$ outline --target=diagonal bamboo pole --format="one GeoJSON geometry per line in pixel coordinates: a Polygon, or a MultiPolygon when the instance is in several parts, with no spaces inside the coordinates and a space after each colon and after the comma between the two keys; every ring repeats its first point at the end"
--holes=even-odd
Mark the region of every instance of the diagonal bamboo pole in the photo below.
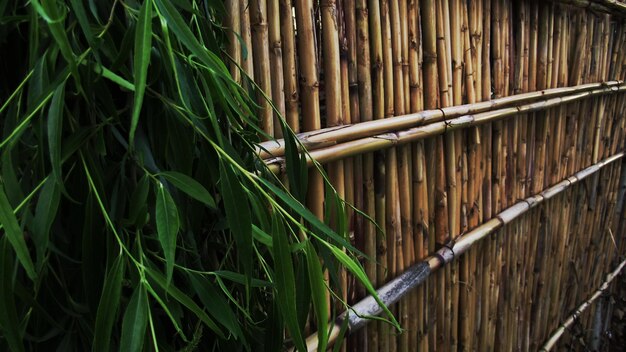
{"type": "Polygon", "coordinates": [[[540,349],[540,351],[549,351],[553,349],[558,341],[563,335],[576,321],[585,310],[590,307],[595,300],[603,295],[604,292],[609,288],[611,283],[621,272],[626,264],[626,259],[617,266],[615,270],[607,275],[604,282],[589,298],[576,308],[575,312],[570,316],[554,331],[552,333],[544,345],[540,349]]]}
{"type": "MultiPolygon", "coordinates": [[[[620,152],[582,170],[554,185],[536,194],[518,202],[499,213],[493,218],[474,229],[462,235],[439,250],[406,270],[397,277],[378,289],[377,293],[383,303],[387,306],[392,305],[410,292],[414,288],[424,283],[431,274],[462,255],[484,238],[492,234],[542,203],[559,195],[581,181],[596,174],[603,168],[624,157],[624,152],[620,152]]],[[[384,311],[372,296],[368,296],[351,307],[349,311],[342,314],[337,321],[331,326],[329,336],[329,346],[337,339],[343,320],[347,320],[349,334],[365,326],[370,320],[366,317],[380,315],[384,311]]],[[[307,338],[307,350],[316,352],[318,343],[316,333],[307,338]]]]}

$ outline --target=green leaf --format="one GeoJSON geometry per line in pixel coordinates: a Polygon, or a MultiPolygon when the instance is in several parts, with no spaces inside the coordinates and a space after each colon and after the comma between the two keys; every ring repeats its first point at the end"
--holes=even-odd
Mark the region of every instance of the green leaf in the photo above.
{"type": "Polygon", "coordinates": [[[148,67],[150,62],[150,53],[152,45],[152,0],[145,0],[140,11],[135,34],[134,63],[134,84],[135,88],[134,101],[130,127],[129,144],[132,148],[134,145],[134,137],[138,122],[144,97],[148,67]]]}
{"type": "Polygon", "coordinates": [[[306,346],[298,322],[297,316],[294,265],[292,260],[290,248],[287,236],[285,232],[284,225],[279,219],[279,215],[273,215],[273,246],[276,293],[278,301],[281,302],[280,309],[289,331],[294,341],[297,350],[302,351],[306,351],[306,346]]]}
{"type": "Polygon", "coordinates": [[[188,276],[192,286],[204,306],[212,316],[230,332],[238,340],[244,336],[235,314],[228,303],[210,281],[201,275],[189,272],[188,276]]]}
{"type": "Polygon", "coordinates": [[[318,339],[318,351],[322,352],[326,350],[328,339],[328,306],[326,298],[326,292],[327,290],[324,284],[325,280],[320,261],[314,248],[311,242],[307,241],[306,253],[307,268],[309,276],[311,292],[315,314],[317,319],[318,339]]]}
{"type": "Polygon", "coordinates": [[[220,337],[225,339],[225,337],[222,331],[211,318],[207,315],[205,311],[198,306],[190,297],[173,285],[168,284],[162,274],[150,268],[145,268],[147,274],[162,288],[173,298],[187,308],[195,315],[208,327],[220,337]]]}
{"type": "Polygon", "coordinates": [[[3,339],[7,342],[9,349],[16,352],[24,352],[23,337],[20,331],[20,322],[17,313],[14,296],[13,283],[13,274],[14,269],[12,263],[12,254],[5,238],[0,238],[0,329],[3,339]]]}
{"type": "MultiPolygon", "coordinates": [[[[252,262],[253,254],[252,229],[251,216],[247,198],[241,183],[230,165],[220,161],[220,187],[225,209],[228,224],[237,245],[238,258],[248,279],[252,278],[252,262]]],[[[247,286],[249,287],[249,280],[247,286]]]]}
{"type": "Polygon", "coordinates": [[[147,325],[148,311],[149,307],[145,288],[143,284],[139,282],[132,296],[125,313],[122,325],[122,332],[120,344],[120,351],[142,351],[147,325]]]}
{"type": "Polygon", "coordinates": [[[359,263],[351,258],[343,251],[330,243],[322,243],[328,247],[336,258],[362,283],[365,288],[373,297],[379,305],[388,316],[392,323],[397,329],[401,329],[399,324],[389,309],[380,299],[375,289],[359,263]]]}
{"type": "Polygon", "coordinates": [[[155,218],[159,241],[164,252],[166,264],[166,268],[167,284],[169,285],[172,277],[175,258],[177,235],[180,227],[178,211],[175,203],[170,194],[164,187],[162,183],[158,183],[157,187],[156,208],[155,218]]]}
{"type": "Polygon", "coordinates": [[[40,272],[43,266],[45,256],[49,243],[50,229],[56,217],[60,199],[60,190],[59,185],[54,178],[49,176],[41,190],[39,198],[37,202],[35,214],[32,224],[33,239],[37,254],[37,272],[40,272]]]}
{"type": "Polygon", "coordinates": [[[62,82],[56,89],[52,98],[51,104],[49,109],[47,125],[48,131],[48,140],[50,160],[54,177],[61,187],[63,187],[63,182],[61,164],[62,163],[61,156],[61,141],[63,125],[63,115],[65,88],[65,82],[62,82]]]}
{"type": "Polygon", "coordinates": [[[130,91],[135,92],[135,86],[130,82],[110,70],[104,66],[97,63],[94,67],[94,71],[98,74],[102,75],[102,77],[106,78],[111,81],[115,83],[121,87],[130,91]]]}
{"type": "Polygon", "coordinates": [[[72,12],[77,19],[80,26],[87,41],[91,47],[95,49],[96,45],[96,42],[94,38],[93,33],[91,29],[91,25],[87,16],[82,0],[69,0],[72,8],[72,12]]]}
{"type": "Polygon", "coordinates": [[[296,212],[312,225],[312,226],[320,232],[309,232],[314,236],[324,242],[326,241],[318,235],[321,233],[332,239],[338,244],[355,253],[358,255],[365,255],[357,249],[344,238],[340,236],[319,220],[310,210],[305,207],[292,196],[265,179],[259,178],[258,180],[273,193],[276,195],[292,209],[296,212]]]}
{"type": "Polygon", "coordinates": [[[216,205],[214,199],[204,186],[194,179],[182,173],[171,171],[159,173],[176,187],[187,194],[189,196],[203,203],[212,209],[216,209],[216,205]]]}
{"type": "Polygon", "coordinates": [[[68,62],[71,71],[78,85],[80,86],[80,77],[77,68],[77,61],[65,30],[65,20],[67,13],[64,7],[58,8],[57,1],[51,0],[44,0],[40,2],[39,0],[31,0],[31,3],[35,8],[41,17],[42,16],[47,23],[51,34],[58,46],[64,59],[68,62]]]}
{"type": "MultiPolygon", "coordinates": [[[[305,202],[308,183],[308,168],[306,162],[306,155],[303,154],[301,158],[297,145],[295,137],[290,133],[285,133],[285,154],[289,184],[289,188],[295,199],[301,203],[305,202]]],[[[284,131],[288,128],[282,120],[284,131]]]]}
{"type": "Polygon", "coordinates": [[[128,219],[130,224],[132,224],[139,228],[143,227],[147,219],[147,201],[150,185],[147,173],[138,181],[137,185],[134,190],[129,201],[129,214],[128,219]]]}
{"type": "Polygon", "coordinates": [[[119,255],[112,264],[106,276],[97,312],[94,333],[94,337],[92,351],[101,351],[106,352],[110,351],[111,332],[116,319],[120,298],[122,285],[122,281],[124,274],[124,263],[123,256],[119,255]]]}
{"type": "MultiPolygon", "coordinates": [[[[224,279],[240,284],[245,285],[248,279],[247,277],[241,274],[230,271],[221,270],[219,271],[214,271],[210,273],[224,279]]],[[[272,286],[270,282],[263,280],[252,278],[251,283],[252,287],[268,287],[272,286]]]]}
{"type": "Polygon", "coordinates": [[[24,234],[13,211],[13,209],[8,200],[4,188],[4,184],[0,182],[0,223],[4,228],[6,236],[13,248],[19,260],[29,277],[34,281],[37,277],[32,259],[31,258],[24,238],[24,234]]]}

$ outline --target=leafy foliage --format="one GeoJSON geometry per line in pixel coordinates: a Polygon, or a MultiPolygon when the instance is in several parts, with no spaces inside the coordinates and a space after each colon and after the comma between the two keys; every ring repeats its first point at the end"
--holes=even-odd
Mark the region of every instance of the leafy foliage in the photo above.
{"type": "MultiPolygon", "coordinates": [[[[317,319],[316,326],[327,327],[326,289],[337,290],[337,272],[330,271],[330,282],[324,281],[323,270],[345,266],[371,290],[344,230],[334,231],[301,205],[306,191],[307,169],[291,132],[283,127],[290,148],[288,172],[292,193],[266,169],[252,148],[261,132],[256,128],[256,106],[249,92],[233,81],[222,58],[226,37],[219,21],[225,16],[221,2],[178,0],[119,1],[39,0],[20,2],[1,0],[0,5],[0,47],[4,53],[0,65],[0,122],[2,126],[0,149],[0,350],[191,350],[200,345],[203,350],[280,349],[285,325],[293,344],[303,349],[303,318],[317,319]]],[[[328,185],[326,197],[333,210],[335,219],[344,219],[343,205],[328,185]]]]}

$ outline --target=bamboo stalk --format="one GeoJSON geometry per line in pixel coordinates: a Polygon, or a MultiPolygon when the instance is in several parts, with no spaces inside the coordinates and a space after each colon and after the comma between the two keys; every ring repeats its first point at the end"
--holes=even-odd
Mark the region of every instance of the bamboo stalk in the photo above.
{"type": "Polygon", "coordinates": [[[269,44],[267,14],[267,4],[266,0],[252,0],[250,3],[250,22],[252,33],[252,41],[255,58],[254,63],[255,80],[260,90],[257,95],[257,102],[260,106],[260,117],[262,130],[269,136],[273,136],[274,132],[274,122],[272,106],[265,96],[272,97],[272,83],[270,77],[270,63],[269,44]]]}
{"type": "Polygon", "coordinates": [[[568,328],[572,326],[580,315],[598,298],[610,287],[610,283],[620,274],[626,264],[626,260],[620,263],[614,271],[609,274],[603,284],[599,287],[597,291],[578,307],[575,312],[562,323],[557,330],[553,332],[548,340],[541,348],[540,351],[549,351],[553,349],[558,341],[568,328]]]}
{"type": "MultiPolygon", "coordinates": [[[[366,116],[366,111],[361,110],[361,119],[376,120],[384,118],[386,114],[385,105],[385,79],[383,53],[383,36],[382,11],[380,2],[375,0],[368,0],[368,13],[370,33],[370,67],[363,68],[371,71],[371,114],[366,116]]],[[[373,167],[373,186],[375,217],[376,223],[382,228],[386,228],[385,175],[385,167],[384,154],[377,153],[368,157],[366,167],[373,167]]],[[[386,243],[383,239],[383,234],[379,234],[373,227],[372,232],[376,241],[377,260],[381,265],[377,266],[376,283],[380,285],[387,281],[387,275],[385,268],[388,260],[386,243]]],[[[389,341],[389,327],[383,324],[378,324],[377,329],[379,349],[384,350],[388,349],[389,341]]]]}
{"type": "MultiPolygon", "coordinates": [[[[321,149],[310,151],[307,156],[308,163],[312,164],[312,160],[316,160],[321,164],[364,153],[377,151],[396,146],[439,135],[447,131],[456,130],[472,126],[476,126],[493,121],[520,114],[525,114],[540,111],[564,104],[573,102],[600,95],[626,91],[626,85],[618,88],[606,88],[561,98],[555,98],[512,108],[508,108],[472,115],[467,115],[445,121],[432,123],[427,125],[397,132],[381,134],[373,137],[364,138],[321,149]]],[[[284,157],[265,160],[272,172],[279,173],[284,171],[284,157]]]]}
{"type": "Polygon", "coordinates": [[[280,0],[280,23],[283,58],[283,75],[285,79],[284,86],[285,108],[285,118],[288,124],[295,133],[300,132],[299,109],[298,81],[296,57],[293,10],[292,0],[280,0]]]}
{"type": "MultiPolygon", "coordinates": [[[[374,23],[375,12],[369,12],[372,17],[368,17],[368,6],[366,0],[356,0],[356,54],[356,77],[358,85],[358,107],[359,121],[367,121],[372,119],[373,115],[372,94],[373,84],[371,77],[369,26],[368,20],[371,18],[374,23]]],[[[364,210],[370,218],[376,219],[376,206],[374,184],[374,163],[372,153],[362,156],[363,188],[357,181],[355,186],[361,189],[356,194],[363,194],[363,202],[364,210]]],[[[371,222],[360,219],[359,223],[363,223],[363,234],[365,238],[365,254],[372,259],[366,262],[365,267],[366,273],[371,281],[378,284],[379,280],[377,276],[377,264],[378,259],[377,250],[377,234],[374,226],[371,222]]],[[[368,331],[368,348],[375,350],[379,349],[378,328],[376,325],[368,331]]],[[[359,171],[357,158],[356,170],[359,171]]],[[[357,99],[351,98],[352,103],[357,99]]]]}
{"type": "Polygon", "coordinates": [[[285,101],[283,71],[283,52],[281,37],[280,9],[279,0],[267,0],[267,14],[269,21],[269,55],[271,71],[273,74],[271,81],[272,102],[276,110],[273,114],[273,136],[277,138],[281,138],[283,134],[280,119],[285,117],[285,101]]]}
{"type": "Polygon", "coordinates": [[[233,61],[229,66],[230,73],[233,80],[239,83],[241,82],[241,74],[238,65],[242,64],[241,57],[241,46],[237,37],[238,34],[241,33],[241,25],[240,0],[227,0],[225,4],[228,14],[226,18],[226,26],[228,29],[228,54],[233,61]]]}
{"type": "MultiPolygon", "coordinates": [[[[475,114],[542,100],[554,97],[571,95],[604,87],[612,87],[621,85],[623,81],[609,81],[602,83],[593,83],[570,87],[555,88],[515,95],[482,102],[477,102],[456,106],[445,107],[440,109],[430,109],[384,119],[371,120],[371,114],[363,114],[362,122],[343,126],[315,130],[310,132],[299,133],[298,138],[309,150],[317,149],[343,142],[387,132],[399,130],[470,114],[475,114]]],[[[284,140],[274,140],[260,143],[258,152],[262,159],[284,155],[284,140]]],[[[359,89],[366,89],[363,85],[359,83],[359,89]]]]}
{"type": "MultiPolygon", "coordinates": [[[[241,20],[240,30],[242,41],[245,46],[248,55],[241,55],[242,65],[243,69],[245,73],[250,79],[254,80],[254,64],[252,55],[253,51],[250,20],[250,6],[249,0],[240,0],[240,4],[239,8],[240,12],[240,22],[241,20]]],[[[243,80],[244,86],[249,89],[251,87],[246,80],[243,80]]]]}

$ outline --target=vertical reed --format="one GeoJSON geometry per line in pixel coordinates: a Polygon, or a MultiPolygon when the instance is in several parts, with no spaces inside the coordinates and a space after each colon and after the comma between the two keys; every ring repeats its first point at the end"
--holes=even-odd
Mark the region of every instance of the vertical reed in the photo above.
{"type": "Polygon", "coordinates": [[[241,56],[241,46],[237,37],[238,34],[241,33],[240,4],[240,0],[229,0],[225,3],[228,14],[226,20],[226,25],[228,29],[228,41],[229,43],[227,53],[233,61],[229,67],[231,76],[236,82],[241,83],[241,75],[237,65],[240,65],[242,61],[241,56]]]}
{"type": "Polygon", "coordinates": [[[273,136],[274,132],[274,116],[271,104],[264,96],[273,97],[270,77],[270,73],[272,68],[270,64],[268,25],[267,18],[268,9],[266,0],[250,0],[250,23],[252,34],[252,45],[255,57],[254,62],[255,81],[261,91],[257,95],[257,101],[260,106],[259,114],[263,131],[269,136],[273,136]]]}
{"type": "Polygon", "coordinates": [[[296,133],[300,131],[298,84],[298,79],[296,59],[294,24],[292,0],[280,0],[280,38],[282,45],[283,76],[285,80],[284,85],[285,115],[286,122],[296,133]]]}
{"type": "Polygon", "coordinates": [[[277,138],[282,138],[282,130],[279,118],[286,118],[285,111],[285,98],[284,91],[285,79],[283,79],[283,45],[281,39],[280,9],[279,0],[267,0],[267,14],[269,21],[269,52],[270,66],[272,74],[271,83],[272,101],[276,110],[273,115],[273,135],[277,138]]]}
{"type": "MultiPolygon", "coordinates": [[[[243,50],[241,57],[243,70],[250,79],[254,80],[254,69],[253,54],[254,52],[252,44],[250,13],[250,5],[249,0],[240,0],[239,6],[240,14],[240,34],[242,39],[243,45],[245,45],[247,55],[244,55],[243,50]]],[[[243,80],[244,85],[246,88],[250,88],[247,81],[243,80]]]]}

